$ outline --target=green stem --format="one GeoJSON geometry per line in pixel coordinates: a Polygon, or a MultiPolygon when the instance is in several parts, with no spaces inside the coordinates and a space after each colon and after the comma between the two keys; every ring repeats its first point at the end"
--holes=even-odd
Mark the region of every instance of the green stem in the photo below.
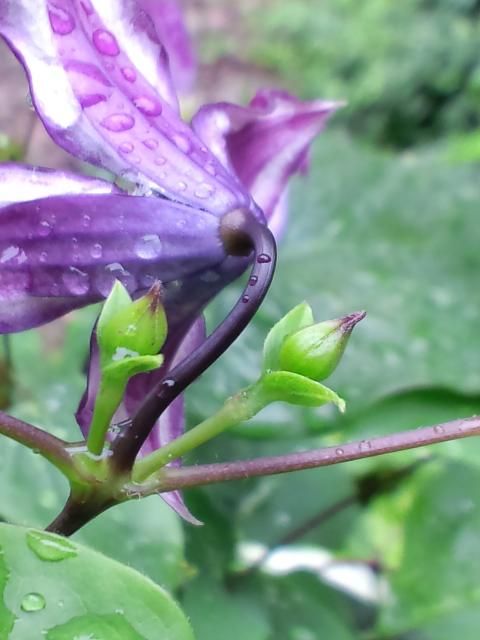
{"type": "Polygon", "coordinates": [[[115,413],[122,400],[125,391],[126,383],[112,382],[106,376],[102,376],[94,408],[93,416],[88,435],[87,442],[87,447],[90,452],[95,455],[100,455],[104,450],[106,436],[112,420],[115,413]]]}
{"type": "Polygon", "coordinates": [[[133,472],[133,478],[135,482],[141,482],[164,466],[215,437],[235,425],[250,419],[270,402],[262,391],[260,385],[253,385],[228,399],[218,412],[184,434],[136,463],[133,472]]]}

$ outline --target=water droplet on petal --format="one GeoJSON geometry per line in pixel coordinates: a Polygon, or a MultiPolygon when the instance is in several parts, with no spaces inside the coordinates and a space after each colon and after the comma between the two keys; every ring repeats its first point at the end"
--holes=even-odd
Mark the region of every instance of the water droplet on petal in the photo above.
{"type": "Polygon", "coordinates": [[[94,45],[101,54],[109,56],[116,56],[120,53],[120,49],[118,45],[117,41],[114,35],[108,31],[104,29],[97,29],[93,34],[92,38],[94,45]]]}
{"type": "Polygon", "coordinates": [[[445,431],[442,425],[436,425],[433,430],[434,430],[435,433],[440,435],[444,433],[445,431]]]}
{"type": "Polygon", "coordinates": [[[62,279],[68,291],[74,295],[83,295],[88,292],[90,286],[88,274],[75,267],[69,267],[68,271],[62,275],[62,279]]]}
{"type": "Polygon", "coordinates": [[[167,163],[165,158],[161,156],[157,156],[155,159],[155,163],[157,166],[161,166],[167,163]]]}
{"type": "Polygon", "coordinates": [[[50,223],[46,220],[41,220],[43,221],[40,221],[38,233],[41,237],[45,237],[49,235],[52,231],[52,227],[50,223]]]}
{"type": "Polygon", "coordinates": [[[181,192],[185,191],[187,189],[187,185],[185,182],[181,181],[180,181],[177,186],[177,190],[181,192]]]}
{"type": "Polygon", "coordinates": [[[336,453],[338,456],[342,456],[344,454],[344,450],[342,448],[338,448],[336,449],[336,453]]]}
{"type": "Polygon", "coordinates": [[[78,552],[75,544],[64,538],[49,533],[33,530],[29,530],[26,535],[26,541],[28,546],[35,554],[39,558],[45,561],[58,562],[66,559],[76,557],[78,552]]]}
{"type": "Polygon", "coordinates": [[[124,154],[128,154],[132,152],[134,148],[133,144],[129,142],[124,142],[119,145],[119,151],[124,154]]]}
{"type": "Polygon", "coordinates": [[[92,258],[97,259],[101,258],[103,253],[103,249],[101,244],[97,243],[95,243],[92,247],[90,253],[92,258]]]}
{"type": "Polygon", "coordinates": [[[258,255],[257,259],[257,263],[264,264],[269,263],[271,262],[271,258],[268,254],[262,253],[258,255]]]}
{"type": "Polygon", "coordinates": [[[132,83],[136,81],[137,77],[137,74],[135,70],[131,67],[124,67],[120,70],[123,76],[127,81],[132,83]]]}
{"type": "Polygon", "coordinates": [[[87,228],[90,226],[91,220],[91,216],[87,214],[84,214],[83,217],[83,225],[86,229],[87,228]]]}
{"type": "Polygon", "coordinates": [[[189,140],[185,135],[181,134],[175,134],[173,137],[173,141],[182,152],[187,153],[191,150],[191,144],[189,140]]]}
{"type": "Polygon", "coordinates": [[[203,184],[199,185],[195,191],[194,195],[199,198],[201,199],[205,199],[211,196],[214,192],[214,187],[206,183],[201,183],[203,184]]]}
{"type": "Polygon", "coordinates": [[[172,388],[175,384],[175,380],[171,379],[167,379],[162,383],[164,387],[172,388]]]}
{"type": "Polygon", "coordinates": [[[47,261],[48,257],[48,253],[44,251],[45,252],[41,252],[39,256],[39,260],[41,263],[45,263],[47,261]]]}
{"type": "Polygon", "coordinates": [[[242,300],[243,303],[248,303],[250,301],[250,297],[247,295],[243,295],[241,300],[242,300]]]}
{"type": "Polygon", "coordinates": [[[150,138],[145,140],[144,139],[143,143],[147,148],[151,150],[155,150],[158,146],[158,141],[152,138],[150,138]]]}
{"type": "Polygon", "coordinates": [[[134,118],[131,115],[123,113],[116,113],[106,117],[101,123],[101,126],[110,131],[115,132],[122,132],[126,131],[130,129],[134,126],[135,122],[134,118]]]}
{"type": "Polygon", "coordinates": [[[216,170],[215,166],[213,162],[209,161],[210,162],[207,162],[204,168],[205,168],[205,170],[213,176],[217,175],[216,174],[216,170]]]}
{"type": "Polygon", "coordinates": [[[249,278],[249,286],[254,286],[256,285],[258,281],[258,277],[255,275],[254,275],[249,278]]]}
{"type": "Polygon", "coordinates": [[[61,7],[60,7],[54,3],[50,3],[48,9],[50,23],[54,32],[59,35],[68,35],[75,29],[75,23],[74,19],[70,13],[61,7]]]}
{"type": "Polygon", "coordinates": [[[152,117],[159,116],[162,112],[162,105],[157,101],[153,99],[149,98],[145,96],[142,96],[137,98],[133,101],[136,108],[144,114],[152,117]]]}
{"type": "Polygon", "coordinates": [[[45,598],[40,593],[32,592],[25,595],[22,600],[20,605],[22,610],[29,613],[32,612],[36,612],[40,611],[44,609],[46,605],[45,598]]]}
{"type": "Polygon", "coordinates": [[[154,234],[149,235],[145,235],[135,243],[134,250],[137,256],[142,259],[153,259],[159,256],[162,250],[162,243],[159,237],[154,234]]]}
{"type": "Polygon", "coordinates": [[[104,94],[97,93],[95,94],[78,94],[77,97],[81,107],[85,109],[96,105],[101,102],[105,102],[107,98],[104,94]]]}

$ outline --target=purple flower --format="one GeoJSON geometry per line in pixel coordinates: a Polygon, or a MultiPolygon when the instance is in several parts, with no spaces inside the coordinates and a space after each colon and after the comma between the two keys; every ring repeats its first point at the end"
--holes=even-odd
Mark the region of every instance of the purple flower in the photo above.
{"type": "MultiPolygon", "coordinates": [[[[284,225],[287,180],[305,167],[308,147],[337,105],[331,102],[303,102],[284,92],[266,90],[259,92],[247,108],[225,103],[206,105],[194,116],[191,127],[181,119],[172,74],[180,88],[187,88],[193,75],[194,59],[177,4],[172,0],[51,0],[0,0],[0,32],[24,67],[29,80],[34,107],[53,140],[71,154],[119,177],[118,184],[55,170],[8,164],[0,165],[0,333],[20,331],[52,320],[71,310],[105,299],[118,278],[135,297],[158,279],[162,282],[170,332],[166,347],[166,367],[199,342],[198,322],[189,330],[205,304],[246,267],[245,260],[227,256],[219,236],[221,216],[239,207],[250,211],[277,232],[284,225]]],[[[181,401],[174,402],[145,446],[156,446],[179,434],[183,427],[181,401]]],[[[124,401],[126,414],[130,415],[150,385],[152,376],[141,376],[124,401]]],[[[79,415],[82,426],[89,428],[86,420],[95,384],[91,385],[79,415]]]]}

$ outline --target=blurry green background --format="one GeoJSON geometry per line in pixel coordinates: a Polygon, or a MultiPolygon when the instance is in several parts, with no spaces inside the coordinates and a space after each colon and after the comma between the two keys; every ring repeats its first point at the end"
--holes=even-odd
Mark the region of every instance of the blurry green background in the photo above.
{"type": "MultiPolygon", "coordinates": [[[[277,278],[264,306],[238,343],[188,392],[189,424],[193,424],[220,406],[221,401],[257,376],[261,344],[270,326],[295,304],[308,299],[320,320],[364,308],[369,316],[355,331],[344,360],[329,383],[348,401],[345,418],[330,410],[305,410],[279,405],[193,454],[192,462],[225,460],[306,449],[471,415],[480,411],[479,274],[480,132],[480,2],[471,0],[247,0],[235,9],[227,0],[184,2],[201,57],[197,90],[185,100],[186,113],[203,101],[221,99],[246,102],[258,86],[279,85],[308,98],[344,99],[349,103],[315,145],[309,177],[297,180],[290,195],[290,226],[282,244],[277,278]]],[[[175,592],[191,619],[199,640],[350,640],[424,640],[477,639],[480,620],[480,443],[473,439],[351,464],[191,491],[187,495],[192,511],[206,523],[203,528],[186,527],[156,498],[111,510],[78,534],[78,539],[138,568],[175,592]],[[254,551],[279,548],[284,552],[270,561],[269,570],[242,570],[254,551]],[[289,552],[298,570],[278,576],[289,552]],[[321,513],[337,504],[336,514],[319,524],[321,513]]],[[[82,369],[95,310],[88,309],[42,330],[12,337],[12,387],[3,374],[3,400],[15,414],[77,439],[72,415],[84,384],[82,369]]],[[[43,526],[57,511],[67,489],[43,461],[5,440],[0,446],[1,516],[7,520],[43,526]]],[[[0,154],[52,166],[72,166],[74,162],[50,144],[28,107],[26,86],[13,58],[1,50],[0,66],[0,154]]],[[[211,326],[224,314],[239,292],[234,286],[207,310],[211,326]]]]}

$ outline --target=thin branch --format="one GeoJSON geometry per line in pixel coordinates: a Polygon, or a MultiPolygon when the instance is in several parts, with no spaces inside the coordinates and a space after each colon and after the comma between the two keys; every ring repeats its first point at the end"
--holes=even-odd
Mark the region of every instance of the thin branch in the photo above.
{"type": "Polygon", "coordinates": [[[64,471],[72,468],[72,458],[65,448],[69,445],[64,441],[28,423],[24,422],[5,413],[0,411],[0,434],[10,438],[23,445],[46,458],[61,470],[64,471]]]}
{"type": "Polygon", "coordinates": [[[229,314],[216,330],[206,339],[200,347],[165,376],[150,393],[132,419],[131,424],[122,430],[112,446],[111,466],[118,472],[124,473],[130,471],[140,449],[160,416],[176,397],[224,353],[246,327],[264,299],[272,280],[276,262],[276,247],[274,237],[267,227],[256,220],[253,216],[242,211],[237,211],[224,217],[221,229],[222,240],[227,254],[237,256],[247,256],[254,250],[254,261],[250,277],[246,288],[229,314]]]}
{"type": "MultiPolygon", "coordinates": [[[[328,447],[290,454],[239,461],[201,465],[179,468],[165,468],[158,474],[155,490],[161,492],[233,480],[244,479],[332,465],[430,445],[452,440],[480,435],[480,418],[475,416],[436,425],[339,445],[335,447],[328,447]]],[[[150,492],[153,488],[153,483],[149,487],[150,492]]]]}

